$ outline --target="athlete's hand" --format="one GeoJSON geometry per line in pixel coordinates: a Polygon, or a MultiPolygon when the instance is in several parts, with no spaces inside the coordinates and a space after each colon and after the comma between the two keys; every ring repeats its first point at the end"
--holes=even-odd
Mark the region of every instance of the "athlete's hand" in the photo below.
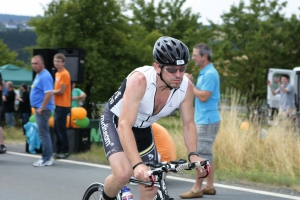
{"type": "MultiPolygon", "coordinates": [[[[206,160],[202,158],[195,155],[191,156],[190,157],[191,162],[198,162],[199,161],[200,162],[204,160],[206,160]]],[[[205,170],[201,167],[199,167],[195,169],[200,173],[203,173],[204,171],[205,170]]]]}
{"type": "Polygon", "coordinates": [[[133,173],[135,178],[136,178],[141,181],[148,182],[150,181],[150,179],[148,175],[147,176],[147,171],[148,173],[149,169],[145,164],[141,164],[139,165],[134,169],[133,173]]]}

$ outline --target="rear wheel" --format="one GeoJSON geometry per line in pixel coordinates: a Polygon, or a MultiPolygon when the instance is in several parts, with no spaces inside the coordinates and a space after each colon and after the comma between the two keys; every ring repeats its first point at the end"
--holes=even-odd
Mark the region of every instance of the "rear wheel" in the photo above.
{"type": "Polygon", "coordinates": [[[102,193],[104,185],[101,183],[94,183],[92,184],[87,188],[83,197],[83,200],[101,200],[102,198],[102,193]]]}

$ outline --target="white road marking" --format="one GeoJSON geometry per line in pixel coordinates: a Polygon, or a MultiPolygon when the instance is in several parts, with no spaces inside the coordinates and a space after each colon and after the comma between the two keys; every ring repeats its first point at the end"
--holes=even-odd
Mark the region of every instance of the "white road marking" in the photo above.
{"type": "MultiPolygon", "coordinates": [[[[214,183],[215,186],[223,188],[237,190],[241,191],[254,193],[266,195],[271,196],[285,198],[287,199],[300,200],[300,197],[288,195],[276,193],[263,191],[252,189],[244,188],[235,186],[231,186],[222,184],[214,183]]],[[[171,176],[167,176],[168,179],[170,179],[182,181],[194,183],[195,181],[196,180],[190,179],[177,177],[171,176]]]]}
{"type": "MultiPolygon", "coordinates": [[[[253,193],[271,196],[278,197],[295,200],[300,200],[300,197],[289,195],[282,194],[271,192],[262,191],[253,189],[244,188],[235,186],[231,186],[222,184],[215,183],[213,184],[217,187],[223,188],[236,190],[253,193]]],[[[99,168],[111,169],[110,166],[106,165],[96,164],[83,162],[79,161],[65,160],[59,159],[61,160],[56,160],[56,162],[62,162],[75,164],[89,166],[99,168]]],[[[196,181],[193,179],[183,178],[179,177],[171,176],[168,175],[167,178],[169,179],[182,181],[194,183],[196,181]]],[[[40,155],[36,155],[20,153],[12,152],[8,151],[7,153],[10,154],[22,156],[32,157],[36,158],[40,158],[41,157],[40,155]]]]}

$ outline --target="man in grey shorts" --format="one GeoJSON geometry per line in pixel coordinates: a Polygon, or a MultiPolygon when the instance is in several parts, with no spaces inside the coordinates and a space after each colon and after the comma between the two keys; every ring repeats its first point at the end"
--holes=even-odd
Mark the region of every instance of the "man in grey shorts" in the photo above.
{"type": "MultiPolygon", "coordinates": [[[[214,169],[215,165],[212,151],[217,132],[218,132],[221,120],[218,108],[218,104],[220,99],[220,82],[219,75],[217,71],[211,62],[212,54],[211,48],[205,44],[198,44],[194,46],[192,58],[196,66],[199,66],[201,70],[198,75],[197,83],[193,88],[194,93],[196,97],[195,100],[195,117],[194,119],[196,124],[198,136],[198,140],[197,151],[200,157],[210,160],[211,167],[211,171],[206,181],[206,186],[202,188],[203,178],[198,179],[200,176],[197,171],[196,181],[194,185],[191,190],[187,192],[179,195],[182,198],[193,198],[202,197],[204,193],[204,195],[215,195],[216,191],[213,184],[214,182],[214,169]]],[[[193,83],[193,79],[192,75],[187,74],[187,75],[193,83]]]]}

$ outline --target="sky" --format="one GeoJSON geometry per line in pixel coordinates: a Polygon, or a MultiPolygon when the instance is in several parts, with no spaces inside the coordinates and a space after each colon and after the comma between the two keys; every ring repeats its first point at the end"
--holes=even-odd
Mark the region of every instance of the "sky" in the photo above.
{"type": "MultiPolygon", "coordinates": [[[[204,24],[208,24],[207,19],[211,20],[215,23],[219,24],[223,22],[220,17],[224,12],[226,13],[230,11],[230,6],[234,4],[235,5],[239,4],[240,0],[186,0],[185,4],[184,4],[183,8],[191,7],[193,12],[201,14],[201,18],[198,20],[204,24]]],[[[43,12],[43,7],[47,7],[45,6],[53,0],[0,0],[0,14],[8,14],[21,15],[32,16],[43,15],[44,11],[43,12]]],[[[283,11],[286,17],[290,17],[292,13],[300,17],[300,9],[299,11],[300,4],[300,0],[285,0],[288,2],[287,7],[283,11]]],[[[249,4],[250,0],[244,0],[245,4],[249,4]]],[[[283,2],[283,0],[279,0],[279,2],[283,2]]]]}

